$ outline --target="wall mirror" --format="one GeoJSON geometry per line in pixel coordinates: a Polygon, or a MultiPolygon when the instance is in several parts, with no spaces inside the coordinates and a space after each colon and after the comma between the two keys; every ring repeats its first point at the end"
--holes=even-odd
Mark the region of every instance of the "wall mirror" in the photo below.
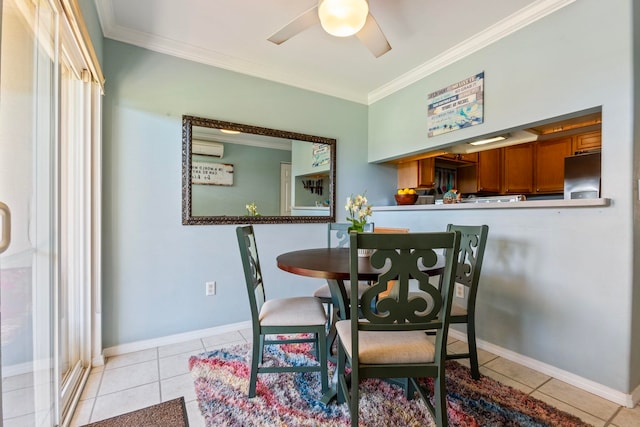
{"type": "Polygon", "coordinates": [[[182,181],[183,202],[182,225],[266,223],[310,223],[335,221],[336,139],[185,115],[182,120],[183,158],[182,181]]]}

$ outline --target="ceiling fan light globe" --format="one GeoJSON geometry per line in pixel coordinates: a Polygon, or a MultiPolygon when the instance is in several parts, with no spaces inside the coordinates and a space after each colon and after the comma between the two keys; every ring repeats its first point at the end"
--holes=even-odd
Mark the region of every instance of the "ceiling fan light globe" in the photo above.
{"type": "Polygon", "coordinates": [[[319,0],[318,13],[322,27],[328,33],[334,36],[341,37],[345,37],[353,35],[362,29],[366,21],[369,10],[367,0],[319,0]]]}

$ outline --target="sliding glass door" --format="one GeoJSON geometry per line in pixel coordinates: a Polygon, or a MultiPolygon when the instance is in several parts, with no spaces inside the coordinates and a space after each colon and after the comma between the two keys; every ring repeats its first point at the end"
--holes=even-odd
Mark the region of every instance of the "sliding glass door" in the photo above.
{"type": "Polygon", "coordinates": [[[98,185],[93,179],[94,158],[95,106],[99,91],[91,82],[74,30],[63,11],[70,3],[53,0],[0,0],[2,19],[0,46],[0,310],[2,426],[51,426],[63,424],[67,421],[91,367],[91,309],[95,278],[93,192],[98,185]]]}
{"type": "Polygon", "coordinates": [[[58,255],[56,235],[57,139],[57,89],[58,73],[56,67],[58,24],[58,13],[49,3],[14,0],[3,0],[0,57],[0,199],[11,211],[2,218],[8,223],[10,217],[10,244],[0,256],[0,328],[2,367],[2,405],[3,425],[53,425],[54,419],[55,382],[54,371],[54,297],[58,272],[56,261],[58,255]]]}

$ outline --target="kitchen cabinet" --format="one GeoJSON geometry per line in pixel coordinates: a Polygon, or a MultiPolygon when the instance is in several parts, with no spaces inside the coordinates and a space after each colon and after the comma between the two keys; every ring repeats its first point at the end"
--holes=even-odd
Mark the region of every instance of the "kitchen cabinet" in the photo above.
{"type": "Polygon", "coordinates": [[[588,132],[583,134],[575,135],[573,139],[573,153],[577,153],[599,149],[601,148],[601,132],[599,129],[598,131],[588,132]]]}
{"type": "Polygon", "coordinates": [[[504,194],[531,194],[533,191],[533,164],[534,144],[528,143],[503,148],[503,190],[504,194]]]}
{"type": "Polygon", "coordinates": [[[485,192],[498,193],[501,191],[502,155],[502,149],[494,149],[478,153],[478,163],[477,167],[478,173],[478,191],[485,192]]]}
{"type": "Polygon", "coordinates": [[[500,193],[502,179],[501,175],[502,149],[493,149],[476,153],[477,160],[477,164],[472,166],[458,168],[457,172],[458,176],[458,189],[462,194],[477,193],[500,193]]]}
{"type": "Polygon", "coordinates": [[[428,188],[432,188],[435,183],[435,159],[433,158],[410,161],[397,164],[397,174],[398,188],[415,188],[419,187],[428,188]]]}
{"type": "Polygon", "coordinates": [[[573,138],[570,136],[563,138],[545,141],[539,141],[534,144],[534,185],[535,193],[554,193],[563,192],[564,188],[564,159],[572,154],[572,148],[573,138]]]}
{"type": "Polygon", "coordinates": [[[433,188],[436,180],[435,167],[456,171],[456,189],[464,195],[473,194],[523,194],[527,195],[540,194],[558,194],[564,192],[564,159],[578,152],[595,151],[601,149],[601,131],[597,130],[544,140],[551,135],[542,135],[543,140],[468,154],[438,153],[437,157],[406,162],[398,165],[398,188],[433,188]]]}

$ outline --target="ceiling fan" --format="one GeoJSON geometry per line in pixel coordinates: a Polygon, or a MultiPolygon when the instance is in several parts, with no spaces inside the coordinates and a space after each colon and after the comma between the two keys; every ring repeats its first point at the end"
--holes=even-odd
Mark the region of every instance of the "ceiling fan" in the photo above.
{"type": "Polygon", "coordinates": [[[325,31],[334,36],[343,37],[354,35],[367,47],[376,58],[380,57],[391,49],[390,45],[375,19],[370,13],[367,0],[319,0],[317,5],[304,12],[267,39],[272,42],[279,45],[301,32],[314,25],[320,23],[325,31]]]}

